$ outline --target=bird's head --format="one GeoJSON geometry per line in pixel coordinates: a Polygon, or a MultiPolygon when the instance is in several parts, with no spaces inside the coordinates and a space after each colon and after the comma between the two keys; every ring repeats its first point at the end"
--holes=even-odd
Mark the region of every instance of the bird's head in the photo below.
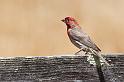
{"type": "Polygon", "coordinates": [[[78,25],[77,21],[73,18],[71,17],[67,17],[64,19],[60,21],[64,22],[67,26],[67,28],[72,28],[78,25]]]}

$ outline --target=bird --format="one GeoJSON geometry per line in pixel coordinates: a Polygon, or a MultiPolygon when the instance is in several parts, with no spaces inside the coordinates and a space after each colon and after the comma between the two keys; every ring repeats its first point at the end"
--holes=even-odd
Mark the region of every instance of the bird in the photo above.
{"type": "Polygon", "coordinates": [[[106,65],[109,65],[109,63],[102,57],[100,53],[101,51],[101,50],[91,39],[87,34],[88,33],[85,33],[79,25],[77,21],[72,17],[68,16],[68,17],[63,18],[65,19],[60,20],[65,23],[67,27],[67,33],[70,40],[76,47],[80,49],[79,51],[74,54],[76,54],[82,51],[86,52],[85,53],[85,54],[90,53],[94,54],[103,60],[103,63],[104,61],[106,65]]]}

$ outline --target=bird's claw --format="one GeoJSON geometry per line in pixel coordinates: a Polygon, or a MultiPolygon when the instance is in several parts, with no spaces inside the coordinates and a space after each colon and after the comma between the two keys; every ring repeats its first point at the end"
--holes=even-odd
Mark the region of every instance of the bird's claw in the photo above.
{"type": "Polygon", "coordinates": [[[85,52],[88,53],[89,51],[89,49],[87,48],[83,48],[85,49],[81,49],[85,52]]]}
{"type": "Polygon", "coordinates": [[[81,49],[77,52],[74,54],[77,55],[82,51],[86,52],[85,53],[86,56],[89,52],[89,49],[88,48],[85,48],[81,49]]]}

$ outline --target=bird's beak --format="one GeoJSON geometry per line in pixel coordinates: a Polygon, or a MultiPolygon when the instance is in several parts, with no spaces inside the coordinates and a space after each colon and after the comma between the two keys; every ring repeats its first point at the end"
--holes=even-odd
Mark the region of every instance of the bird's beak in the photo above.
{"type": "Polygon", "coordinates": [[[61,21],[65,23],[65,19],[61,20],[61,21]]]}

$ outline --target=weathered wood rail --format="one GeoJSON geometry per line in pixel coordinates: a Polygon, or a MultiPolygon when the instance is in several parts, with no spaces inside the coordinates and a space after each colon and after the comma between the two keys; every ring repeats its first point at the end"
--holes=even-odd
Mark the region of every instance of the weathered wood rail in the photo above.
{"type": "MultiPolygon", "coordinates": [[[[24,57],[6,58],[0,58],[0,82],[100,82],[98,76],[96,69],[97,68],[88,61],[87,60],[87,56],[61,56],[59,57],[24,57]]],[[[102,69],[105,77],[106,82],[124,82],[124,55],[106,55],[108,56],[103,56],[113,65],[109,67],[107,67],[103,65],[102,69]]]]}

